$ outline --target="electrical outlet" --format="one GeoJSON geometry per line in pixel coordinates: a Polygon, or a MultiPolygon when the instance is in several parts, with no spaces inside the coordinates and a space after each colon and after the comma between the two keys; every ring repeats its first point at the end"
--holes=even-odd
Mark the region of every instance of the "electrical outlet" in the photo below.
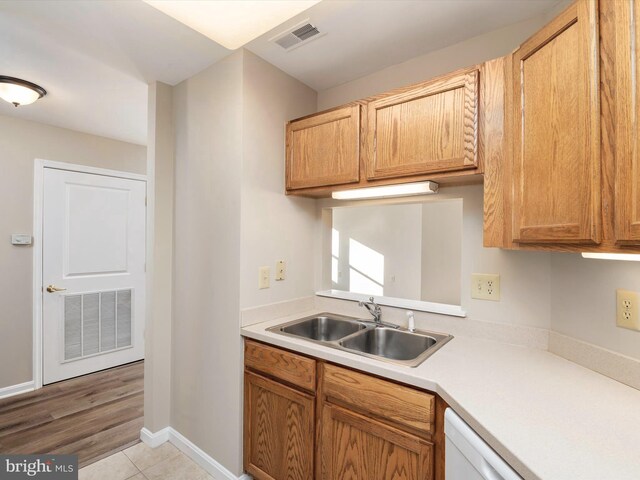
{"type": "Polygon", "coordinates": [[[259,268],[259,281],[258,285],[259,289],[265,289],[270,287],[270,267],[266,266],[264,266],[259,268]]]}
{"type": "Polygon", "coordinates": [[[640,320],[638,311],[639,301],[638,293],[626,290],[619,289],[616,291],[617,303],[617,326],[640,331],[640,320]]]}
{"type": "Polygon", "coordinates": [[[275,280],[277,281],[281,281],[285,279],[286,270],[286,266],[285,261],[281,260],[277,262],[276,267],[276,273],[275,280]]]}
{"type": "Polygon", "coordinates": [[[496,301],[500,301],[500,276],[497,274],[472,274],[472,280],[471,297],[475,299],[496,301]]]}

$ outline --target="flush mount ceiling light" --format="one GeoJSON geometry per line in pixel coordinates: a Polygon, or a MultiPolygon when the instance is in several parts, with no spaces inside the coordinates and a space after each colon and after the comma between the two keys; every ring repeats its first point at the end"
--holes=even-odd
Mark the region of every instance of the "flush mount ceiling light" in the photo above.
{"type": "Polygon", "coordinates": [[[332,198],[340,200],[351,200],[376,198],[395,197],[432,194],[437,193],[438,189],[438,184],[434,182],[428,181],[426,182],[412,183],[356,189],[337,191],[332,193],[332,198]]]}
{"type": "Polygon", "coordinates": [[[28,81],[12,77],[4,76],[0,76],[0,98],[12,104],[16,107],[33,103],[47,94],[46,90],[38,85],[28,81]]]}
{"type": "Polygon", "coordinates": [[[319,2],[320,0],[224,0],[209,1],[187,0],[143,0],[148,4],[202,34],[230,50],[235,50],[319,2]]]}
{"type": "Polygon", "coordinates": [[[596,259],[610,260],[629,261],[640,261],[640,254],[622,254],[600,253],[593,253],[583,252],[582,255],[583,258],[596,259]]]}

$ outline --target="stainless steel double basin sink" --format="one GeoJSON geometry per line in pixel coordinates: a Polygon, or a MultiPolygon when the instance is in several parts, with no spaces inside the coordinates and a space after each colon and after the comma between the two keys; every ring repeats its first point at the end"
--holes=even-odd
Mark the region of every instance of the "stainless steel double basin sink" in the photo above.
{"type": "Polygon", "coordinates": [[[269,328],[268,331],[287,336],[304,339],[326,346],[380,360],[412,367],[416,367],[453,337],[449,335],[431,332],[419,331],[411,331],[378,324],[371,321],[327,313],[322,313],[269,328]]]}

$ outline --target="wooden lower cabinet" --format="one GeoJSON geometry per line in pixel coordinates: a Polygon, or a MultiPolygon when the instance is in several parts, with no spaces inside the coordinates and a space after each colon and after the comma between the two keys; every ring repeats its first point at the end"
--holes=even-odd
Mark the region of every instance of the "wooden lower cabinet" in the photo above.
{"type": "Polygon", "coordinates": [[[258,480],[444,480],[444,412],[447,404],[434,394],[251,340],[245,340],[244,442],[244,470],[258,480]],[[313,381],[308,377],[311,371],[314,376],[313,381]]]}
{"type": "Polygon", "coordinates": [[[246,471],[258,480],[309,480],[313,479],[314,453],[315,400],[313,396],[295,390],[277,382],[246,371],[245,376],[245,403],[244,462],[246,471]]]}
{"type": "Polygon", "coordinates": [[[424,480],[433,478],[433,445],[415,436],[337,406],[325,404],[322,414],[322,431],[320,455],[322,464],[321,473],[322,480],[424,480]]]}

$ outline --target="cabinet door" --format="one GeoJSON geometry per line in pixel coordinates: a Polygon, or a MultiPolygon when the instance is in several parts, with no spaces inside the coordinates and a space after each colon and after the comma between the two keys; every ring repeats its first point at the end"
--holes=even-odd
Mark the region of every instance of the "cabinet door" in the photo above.
{"type": "Polygon", "coordinates": [[[245,372],[244,459],[245,471],[259,480],[311,480],[313,476],[314,454],[314,397],[251,373],[245,372]]]}
{"type": "Polygon", "coordinates": [[[433,476],[433,446],[422,439],[331,404],[325,404],[323,408],[321,449],[322,473],[322,480],[431,480],[433,476]]]}
{"type": "Polygon", "coordinates": [[[551,243],[595,244],[600,242],[601,190],[599,148],[600,143],[599,114],[597,4],[596,0],[578,0],[514,52],[513,64],[514,76],[513,88],[514,110],[514,242],[551,243]]]}
{"type": "Polygon", "coordinates": [[[640,84],[638,83],[640,71],[640,0],[620,0],[612,3],[615,17],[615,56],[614,60],[616,81],[616,118],[615,133],[616,137],[615,204],[615,237],[620,244],[640,244],[640,168],[639,159],[640,139],[639,133],[640,97],[640,84]]]}
{"type": "Polygon", "coordinates": [[[360,105],[352,105],[291,122],[287,125],[286,140],[286,186],[288,190],[359,182],[360,147],[360,105]]]}
{"type": "Polygon", "coordinates": [[[477,68],[450,75],[370,102],[367,107],[366,159],[367,177],[371,179],[380,179],[458,170],[477,167],[478,85],[479,76],[477,68]]]}

